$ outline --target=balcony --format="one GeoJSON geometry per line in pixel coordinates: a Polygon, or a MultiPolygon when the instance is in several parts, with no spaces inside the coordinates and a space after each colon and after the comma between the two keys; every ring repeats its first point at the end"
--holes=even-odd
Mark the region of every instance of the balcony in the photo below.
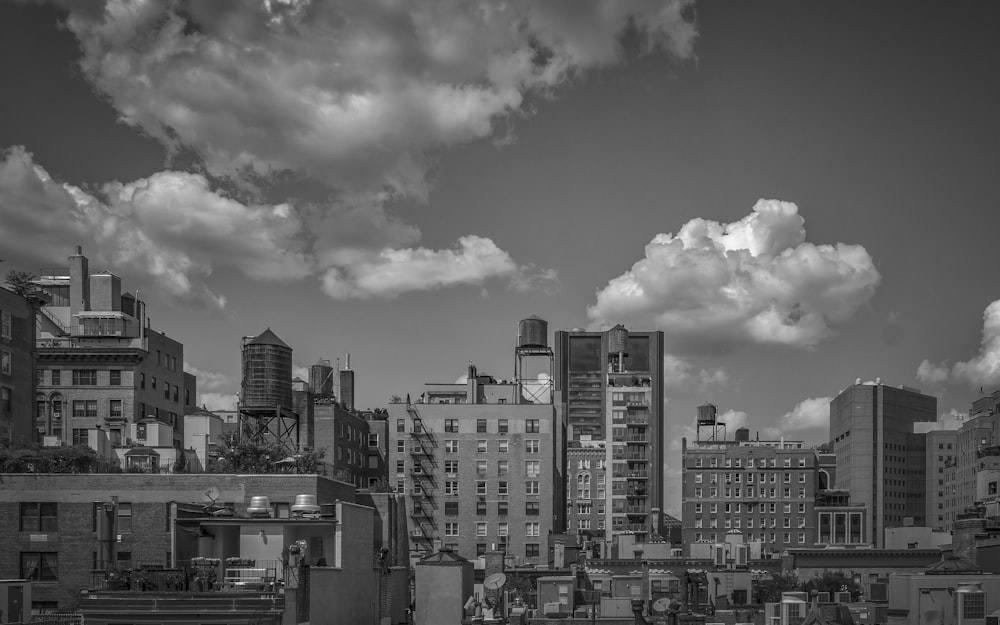
{"type": "Polygon", "coordinates": [[[648,514],[648,509],[643,505],[632,505],[630,506],[626,506],[625,510],[626,514],[633,515],[644,515],[648,514]]]}
{"type": "Polygon", "coordinates": [[[649,421],[648,416],[631,415],[626,417],[625,422],[628,425],[648,425],[649,421]]]}

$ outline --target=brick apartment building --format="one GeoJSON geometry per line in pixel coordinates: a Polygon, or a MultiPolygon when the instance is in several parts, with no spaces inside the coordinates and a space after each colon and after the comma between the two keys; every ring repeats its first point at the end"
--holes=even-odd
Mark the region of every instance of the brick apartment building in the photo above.
{"type": "Polygon", "coordinates": [[[562,477],[558,460],[558,429],[552,404],[521,403],[520,386],[479,374],[471,364],[467,384],[427,384],[419,402],[391,403],[388,410],[390,484],[407,495],[407,511],[410,519],[411,553],[430,553],[437,541],[470,560],[484,554],[494,546],[504,549],[521,563],[541,564],[547,561],[547,536],[554,530],[562,505],[562,477]]]}
{"type": "Polygon", "coordinates": [[[77,252],[68,259],[69,268],[63,272],[50,272],[33,283],[51,300],[38,313],[39,329],[36,352],[36,426],[40,437],[56,444],[87,444],[88,432],[98,426],[106,428],[113,445],[128,445],[128,424],[151,418],[173,428],[173,446],[180,448],[183,441],[183,415],[195,409],[196,377],[183,371],[184,353],[181,343],[150,327],[144,302],[135,295],[122,291],[121,278],[108,272],[90,273],[88,260],[77,247],[77,252]]]}
{"type": "Polygon", "coordinates": [[[9,444],[15,442],[26,443],[35,440],[33,421],[34,395],[33,353],[35,340],[35,299],[28,299],[0,286],[0,444],[9,444]]]}
{"type": "Polygon", "coordinates": [[[584,447],[575,442],[568,442],[566,453],[566,503],[567,533],[578,535],[587,544],[584,546],[592,548],[594,543],[603,544],[606,536],[610,536],[606,524],[606,515],[608,480],[607,462],[604,445],[584,447]]]}
{"type": "Polygon", "coordinates": [[[267,496],[277,518],[287,517],[297,494],[316,495],[318,503],[354,502],[354,486],[316,475],[136,474],[8,474],[3,476],[4,488],[0,490],[0,535],[4,536],[4,548],[0,550],[0,578],[34,580],[33,609],[74,609],[79,589],[92,587],[94,570],[104,565],[103,558],[122,565],[135,564],[172,566],[176,564],[172,546],[173,525],[177,504],[207,505],[213,499],[218,506],[231,507],[237,515],[243,515],[252,496],[267,496]],[[98,535],[98,513],[103,506],[114,510],[113,541],[110,554],[102,550],[98,535]]]}

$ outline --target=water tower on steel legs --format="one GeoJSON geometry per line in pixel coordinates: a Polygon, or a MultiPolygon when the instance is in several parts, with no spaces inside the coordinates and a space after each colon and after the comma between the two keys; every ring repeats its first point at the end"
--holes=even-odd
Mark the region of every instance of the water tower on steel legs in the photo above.
{"type": "Polygon", "coordinates": [[[292,349],[268,328],[257,337],[244,337],[241,343],[242,385],[239,406],[240,434],[242,439],[261,444],[277,443],[289,456],[299,450],[299,419],[292,406],[292,349]]]}
{"type": "Polygon", "coordinates": [[[553,400],[553,376],[554,356],[552,348],[548,344],[548,323],[535,315],[517,322],[517,343],[515,349],[515,362],[514,381],[518,388],[518,403],[527,404],[551,404],[553,400]]]}

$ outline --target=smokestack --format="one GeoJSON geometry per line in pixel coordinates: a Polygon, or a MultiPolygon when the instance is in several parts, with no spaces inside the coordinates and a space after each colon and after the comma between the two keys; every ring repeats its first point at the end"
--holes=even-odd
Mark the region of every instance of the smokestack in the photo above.
{"type": "Polygon", "coordinates": [[[70,326],[81,324],[77,316],[80,312],[90,310],[90,280],[88,259],[83,255],[81,246],[76,246],[75,253],[68,258],[70,282],[70,321],[70,326]]]}

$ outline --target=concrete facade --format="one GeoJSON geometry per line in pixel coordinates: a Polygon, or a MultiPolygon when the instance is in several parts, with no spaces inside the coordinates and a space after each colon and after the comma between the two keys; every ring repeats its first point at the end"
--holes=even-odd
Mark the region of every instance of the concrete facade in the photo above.
{"type": "Polygon", "coordinates": [[[952,482],[955,476],[952,469],[955,463],[956,446],[958,434],[956,430],[933,430],[926,433],[925,456],[925,491],[926,497],[925,520],[927,525],[937,530],[949,530],[955,519],[956,512],[953,503],[955,486],[952,482]]]}
{"type": "Polygon", "coordinates": [[[914,433],[914,423],[937,421],[937,399],[912,388],[887,386],[878,381],[873,384],[862,384],[859,380],[832,400],[830,406],[830,437],[837,460],[836,487],[850,491],[851,504],[864,506],[869,513],[868,525],[872,540],[876,547],[882,546],[885,528],[902,526],[905,518],[912,518],[915,525],[926,525],[926,466],[926,435],[914,433]]]}
{"type": "Polygon", "coordinates": [[[0,578],[22,577],[22,560],[32,554],[46,553],[54,568],[53,579],[38,580],[35,585],[35,600],[46,602],[57,602],[60,609],[69,609],[75,605],[77,591],[93,584],[92,571],[98,567],[101,548],[97,533],[97,504],[115,504],[116,527],[112,534],[120,539],[113,545],[112,561],[169,565],[174,556],[172,545],[172,503],[208,505],[205,493],[211,489],[218,506],[226,505],[243,514],[253,495],[268,496],[273,507],[290,506],[297,494],[314,494],[320,503],[353,502],[353,486],[315,475],[236,475],[214,474],[189,475],[117,474],[7,474],[3,476],[4,489],[0,489],[0,535],[13,538],[0,553],[0,578]],[[45,503],[39,510],[33,506],[45,503]]]}
{"type": "Polygon", "coordinates": [[[35,388],[33,352],[35,343],[35,315],[34,302],[0,286],[0,444],[27,443],[35,440],[33,420],[35,388]]]}

